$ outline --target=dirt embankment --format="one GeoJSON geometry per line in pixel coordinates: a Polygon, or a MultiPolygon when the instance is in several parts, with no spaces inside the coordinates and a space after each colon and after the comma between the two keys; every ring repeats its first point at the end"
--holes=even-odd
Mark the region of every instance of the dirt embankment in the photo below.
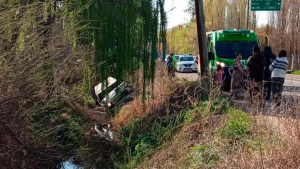
{"type": "Polygon", "coordinates": [[[250,134],[234,140],[221,137],[219,132],[224,130],[226,126],[233,129],[238,133],[241,128],[236,125],[244,125],[236,121],[229,122],[226,114],[221,116],[214,116],[198,121],[186,126],[175,136],[173,140],[159,150],[141,164],[139,165],[138,169],[175,168],[192,168],[196,169],[201,168],[266,168],[298,168],[300,164],[300,129],[299,120],[275,117],[262,117],[264,116],[251,117],[253,126],[249,128],[250,134]]]}

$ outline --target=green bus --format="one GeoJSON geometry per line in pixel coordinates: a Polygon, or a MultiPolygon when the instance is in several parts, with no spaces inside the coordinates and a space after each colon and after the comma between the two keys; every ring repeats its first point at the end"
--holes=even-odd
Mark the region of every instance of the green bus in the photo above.
{"type": "Polygon", "coordinates": [[[233,70],[233,64],[235,60],[237,53],[241,53],[243,57],[241,61],[244,69],[246,68],[247,60],[252,54],[252,50],[253,46],[258,45],[258,39],[256,34],[251,30],[238,30],[235,29],[231,30],[213,30],[206,33],[207,41],[208,53],[209,65],[209,69],[210,73],[217,70],[217,65],[221,65],[223,67],[224,73],[223,77],[224,81],[223,89],[229,91],[231,82],[231,77],[233,70]]]}

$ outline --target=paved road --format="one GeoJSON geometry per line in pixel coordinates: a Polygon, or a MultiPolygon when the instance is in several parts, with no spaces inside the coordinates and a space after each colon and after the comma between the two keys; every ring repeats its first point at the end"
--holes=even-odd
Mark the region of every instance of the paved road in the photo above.
{"type": "MultiPolygon", "coordinates": [[[[300,75],[295,75],[287,74],[286,77],[284,87],[284,93],[296,94],[296,93],[300,95],[300,75]]],[[[189,81],[197,81],[198,79],[198,74],[196,73],[176,73],[176,77],[177,77],[188,80],[189,81]]]]}

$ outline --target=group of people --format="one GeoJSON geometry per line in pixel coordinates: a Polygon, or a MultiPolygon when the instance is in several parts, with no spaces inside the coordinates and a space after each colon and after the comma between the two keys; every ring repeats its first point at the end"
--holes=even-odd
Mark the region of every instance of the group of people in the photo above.
{"type": "MultiPolygon", "coordinates": [[[[266,46],[262,53],[259,46],[254,46],[252,49],[252,56],[249,57],[247,62],[246,71],[244,71],[241,63],[242,57],[241,53],[236,53],[236,58],[233,65],[233,70],[231,82],[231,96],[235,99],[239,98],[238,93],[244,90],[243,78],[248,76],[248,83],[247,88],[249,89],[250,99],[250,103],[253,104],[254,96],[257,96],[262,108],[264,107],[264,99],[270,100],[272,91],[273,98],[277,106],[280,106],[281,102],[283,86],[284,84],[286,71],[288,67],[287,53],[285,50],[281,50],[278,54],[278,56],[274,55],[270,46],[266,46]]],[[[176,66],[176,59],[171,52],[167,59],[168,74],[172,75],[176,66]]],[[[217,70],[214,78],[216,83],[220,86],[223,82],[223,75],[224,71],[221,65],[218,65],[217,70]]]]}
{"type": "MultiPolygon", "coordinates": [[[[244,89],[243,77],[248,76],[248,85],[250,97],[250,103],[253,104],[254,96],[258,96],[258,99],[261,104],[261,108],[265,107],[264,106],[264,97],[266,100],[270,100],[271,92],[272,92],[274,100],[277,106],[280,106],[281,102],[283,86],[285,80],[285,76],[288,66],[287,53],[285,50],[281,50],[278,54],[278,58],[273,54],[270,46],[265,46],[263,54],[260,50],[260,46],[254,46],[252,50],[253,55],[249,57],[247,64],[246,71],[244,71],[241,63],[242,55],[241,53],[237,53],[236,58],[234,62],[233,69],[231,84],[231,95],[234,99],[238,98],[238,93],[244,89]]],[[[217,84],[219,83],[220,77],[223,72],[221,66],[219,66],[216,75],[217,84]]]]}

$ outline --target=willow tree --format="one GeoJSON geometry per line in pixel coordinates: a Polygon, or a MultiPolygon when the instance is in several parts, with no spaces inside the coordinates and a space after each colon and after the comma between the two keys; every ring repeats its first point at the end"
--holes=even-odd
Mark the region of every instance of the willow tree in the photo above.
{"type": "Polygon", "coordinates": [[[83,39],[88,39],[83,44],[88,46],[92,45],[93,49],[90,50],[92,58],[90,58],[95,67],[95,78],[94,80],[103,82],[109,76],[113,76],[120,81],[124,80],[125,74],[133,74],[135,70],[139,68],[141,62],[143,66],[144,91],[148,80],[148,82],[154,79],[155,59],[157,40],[159,29],[163,41],[165,36],[166,19],[162,0],[132,0],[114,1],[108,0],[96,1],[82,0],[78,2],[68,1],[62,3],[69,14],[69,17],[73,17],[75,24],[87,28],[78,33],[78,38],[83,39]],[[74,11],[80,9],[79,12],[74,15],[74,11]],[[160,19],[160,27],[158,25],[160,19]]]}
{"type": "Polygon", "coordinates": [[[114,76],[120,81],[129,79],[139,67],[143,70],[144,92],[154,79],[155,58],[158,33],[164,34],[165,26],[165,17],[162,0],[120,0],[116,1],[106,0],[65,0],[60,2],[51,0],[5,0],[0,2],[0,114],[0,120],[1,136],[6,139],[0,139],[0,144],[4,145],[1,149],[8,154],[0,158],[0,163],[6,165],[1,168],[56,168],[60,162],[74,156],[79,156],[80,151],[87,146],[83,141],[86,126],[92,121],[102,122],[99,113],[92,118],[90,114],[82,104],[87,100],[93,100],[87,96],[95,83],[103,82],[109,76],[114,76]],[[79,104],[69,104],[71,100],[79,104]]]}

